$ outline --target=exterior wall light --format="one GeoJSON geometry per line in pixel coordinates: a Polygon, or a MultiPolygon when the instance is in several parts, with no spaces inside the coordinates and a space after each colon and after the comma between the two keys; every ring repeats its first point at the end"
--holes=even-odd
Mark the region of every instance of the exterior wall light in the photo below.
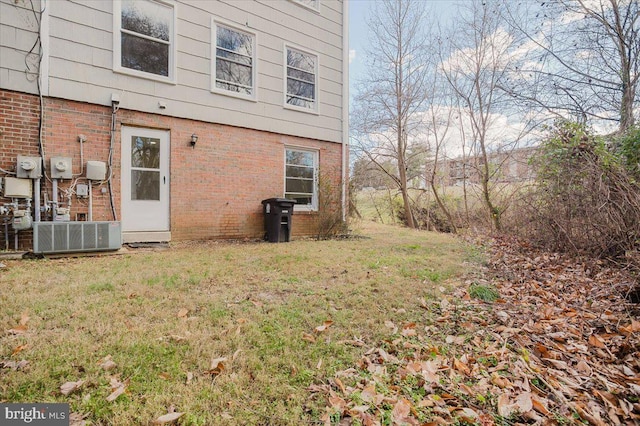
{"type": "Polygon", "coordinates": [[[192,148],[194,148],[198,140],[198,136],[194,133],[191,135],[190,144],[192,148]]]}

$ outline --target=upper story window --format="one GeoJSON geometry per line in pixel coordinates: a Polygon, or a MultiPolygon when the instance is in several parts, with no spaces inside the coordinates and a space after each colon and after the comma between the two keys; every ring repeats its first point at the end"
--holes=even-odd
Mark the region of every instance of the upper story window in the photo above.
{"type": "Polygon", "coordinates": [[[212,55],[213,60],[212,69],[212,90],[223,93],[237,95],[255,100],[255,62],[255,50],[256,44],[255,35],[217,22],[212,21],[213,37],[212,45],[215,50],[212,55]]]}
{"type": "Polygon", "coordinates": [[[294,1],[294,2],[317,11],[319,10],[320,2],[320,0],[291,0],[294,1]]]}
{"type": "Polygon", "coordinates": [[[317,109],[317,69],[318,61],[317,56],[294,48],[286,47],[286,92],[285,105],[291,106],[315,112],[317,109]]]}
{"type": "Polygon", "coordinates": [[[285,151],[285,198],[297,200],[294,209],[299,210],[317,210],[318,206],[317,174],[318,168],[318,152],[316,151],[293,148],[287,148],[285,151]]]}
{"type": "Polygon", "coordinates": [[[114,62],[116,70],[141,76],[159,79],[165,81],[171,81],[175,79],[174,73],[175,49],[175,9],[173,4],[158,0],[116,0],[114,4],[114,56],[114,62]]]}

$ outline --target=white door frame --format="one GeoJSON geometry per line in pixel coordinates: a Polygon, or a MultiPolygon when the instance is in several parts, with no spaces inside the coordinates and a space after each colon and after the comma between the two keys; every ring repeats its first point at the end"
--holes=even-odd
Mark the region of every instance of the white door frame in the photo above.
{"type": "Polygon", "coordinates": [[[171,241],[170,229],[170,131],[164,130],[127,126],[122,125],[121,132],[121,213],[123,235],[123,242],[148,242],[171,241]],[[137,137],[136,142],[144,153],[135,154],[132,149],[133,137],[137,137]],[[138,177],[138,186],[132,183],[134,174],[138,177]],[[132,163],[132,157],[137,156],[132,163]]]}

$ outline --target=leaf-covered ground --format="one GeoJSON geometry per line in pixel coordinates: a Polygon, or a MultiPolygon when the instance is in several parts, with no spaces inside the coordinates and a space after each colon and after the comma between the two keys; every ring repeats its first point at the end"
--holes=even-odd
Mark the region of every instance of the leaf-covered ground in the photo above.
{"type": "Polygon", "coordinates": [[[504,425],[532,424],[543,425],[585,424],[598,425],[640,425],[640,306],[626,299],[634,284],[634,278],[624,271],[593,261],[570,258],[557,254],[542,253],[516,241],[497,240],[488,247],[490,257],[486,269],[470,277],[463,288],[458,288],[439,301],[418,299],[412,308],[424,310],[424,322],[398,323],[392,316],[387,320],[388,339],[364,346],[365,353],[357,364],[326,381],[309,387],[312,397],[326,400],[325,424],[355,424],[370,425],[393,424],[424,425],[457,424],[504,425]]]}

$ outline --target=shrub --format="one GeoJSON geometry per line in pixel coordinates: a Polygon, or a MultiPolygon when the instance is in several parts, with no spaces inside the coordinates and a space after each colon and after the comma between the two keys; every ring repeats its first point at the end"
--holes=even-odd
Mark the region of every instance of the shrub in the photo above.
{"type": "Polygon", "coordinates": [[[640,188],[632,175],[625,167],[626,157],[609,148],[614,145],[610,140],[594,136],[584,125],[568,122],[559,122],[552,128],[549,137],[542,143],[540,155],[535,161],[537,172],[537,187],[520,202],[521,219],[517,233],[528,238],[533,242],[550,249],[607,257],[618,257],[634,247],[640,237],[640,188]]]}
{"type": "Polygon", "coordinates": [[[320,240],[333,238],[348,231],[348,226],[342,215],[341,205],[342,199],[342,189],[340,184],[331,180],[330,176],[337,176],[334,172],[327,175],[321,173],[318,180],[318,198],[319,206],[318,211],[315,217],[316,235],[316,239],[320,240]]]}

